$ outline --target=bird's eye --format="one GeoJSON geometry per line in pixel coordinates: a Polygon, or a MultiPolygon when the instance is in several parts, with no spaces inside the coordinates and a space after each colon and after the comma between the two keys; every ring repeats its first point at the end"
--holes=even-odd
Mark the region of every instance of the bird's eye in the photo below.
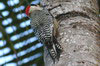
{"type": "Polygon", "coordinates": [[[35,4],[31,4],[31,6],[38,6],[35,4]]]}

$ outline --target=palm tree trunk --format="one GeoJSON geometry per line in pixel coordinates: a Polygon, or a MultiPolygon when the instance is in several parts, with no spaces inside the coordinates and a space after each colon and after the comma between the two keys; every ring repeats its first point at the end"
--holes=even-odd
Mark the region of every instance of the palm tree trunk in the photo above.
{"type": "Polygon", "coordinates": [[[58,31],[59,31],[58,41],[59,41],[63,48],[63,52],[60,57],[59,61],[54,64],[45,47],[44,50],[44,58],[45,66],[100,66],[100,21],[98,16],[99,12],[99,8],[97,4],[98,4],[97,0],[41,0],[41,3],[44,5],[48,5],[44,8],[47,8],[54,17],[60,22],[60,23],[59,27],[60,26],[58,31]]]}

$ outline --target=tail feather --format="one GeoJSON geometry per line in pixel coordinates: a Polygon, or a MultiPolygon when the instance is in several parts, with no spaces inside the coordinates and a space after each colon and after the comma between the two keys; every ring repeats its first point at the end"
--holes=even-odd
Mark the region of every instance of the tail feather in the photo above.
{"type": "Polygon", "coordinates": [[[58,60],[59,59],[60,55],[61,54],[63,49],[55,37],[53,37],[53,41],[56,49],[57,55],[58,60]]]}
{"type": "Polygon", "coordinates": [[[53,39],[49,42],[48,43],[49,46],[47,46],[48,50],[48,51],[50,54],[50,55],[54,62],[55,64],[55,60],[59,60],[60,56],[61,53],[63,48],[61,46],[58,42],[56,38],[54,36],[53,39]]]}

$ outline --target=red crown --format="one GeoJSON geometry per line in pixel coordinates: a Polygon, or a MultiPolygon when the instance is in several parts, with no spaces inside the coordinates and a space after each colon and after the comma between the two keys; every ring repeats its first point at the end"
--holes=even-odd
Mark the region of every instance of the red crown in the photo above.
{"type": "Polygon", "coordinates": [[[28,17],[30,15],[29,10],[30,10],[30,6],[27,6],[25,12],[28,17]]]}

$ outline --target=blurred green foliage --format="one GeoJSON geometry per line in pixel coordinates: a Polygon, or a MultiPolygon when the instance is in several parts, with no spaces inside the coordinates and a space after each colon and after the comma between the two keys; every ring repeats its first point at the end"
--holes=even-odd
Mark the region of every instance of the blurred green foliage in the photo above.
{"type": "MultiPolygon", "coordinates": [[[[28,4],[32,2],[34,0],[1,0],[0,3],[3,3],[5,6],[5,8],[1,10],[0,11],[0,32],[1,34],[0,43],[2,43],[0,46],[0,52],[1,52],[0,57],[0,66],[7,66],[9,64],[13,63],[16,65],[10,65],[13,66],[44,66],[43,58],[42,54],[43,56],[43,48],[42,44],[40,44],[37,40],[33,39],[33,40],[29,38],[35,37],[33,32],[29,24],[28,25],[29,21],[29,19],[30,18],[26,17],[25,12],[25,8],[28,4]],[[6,16],[3,15],[3,12],[6,11],[10,13],[6,16]],[[8,53],[8,51],[4,51],[5,47],[6,48],[10,49],[8,53]],[[16,40],[13,39],[15,38],[11,39],[11,38],[15,36],[16,34],[16,40]],[[26,25],[25,27],[21,27],[21,25],[26,25]],[[13,1],[21,1],[17,3],[13,1]],[[8,22],[8,24],[5,25],[5,23],[6,23],[8,22]],[[9,21],[10,21],[12,22],[10,24],[9,21]],[[9,59],[6,59],[7,56],[9,59]],[[10,27],[10,29],[6,29],[8,28],[10,27]],[[10,55],[11,57],[10,59],[9,57],[10,55]],[[14,30],[11,32],[9,31],[14,30]],[[2,44],[4,45],[2,46],[1,46],[2,44]],[[11,19],[12,19],[12,21],[10,20],[11,19]],[[8,30],[8,34],[7,32],[8,30]],[[16,47],[17,45],[17,49],[16,47]],[[22,8],[24,9],[21,9],[22,8]]],[[[1,4],[0,7],[3,7],[1,4]]]]}

